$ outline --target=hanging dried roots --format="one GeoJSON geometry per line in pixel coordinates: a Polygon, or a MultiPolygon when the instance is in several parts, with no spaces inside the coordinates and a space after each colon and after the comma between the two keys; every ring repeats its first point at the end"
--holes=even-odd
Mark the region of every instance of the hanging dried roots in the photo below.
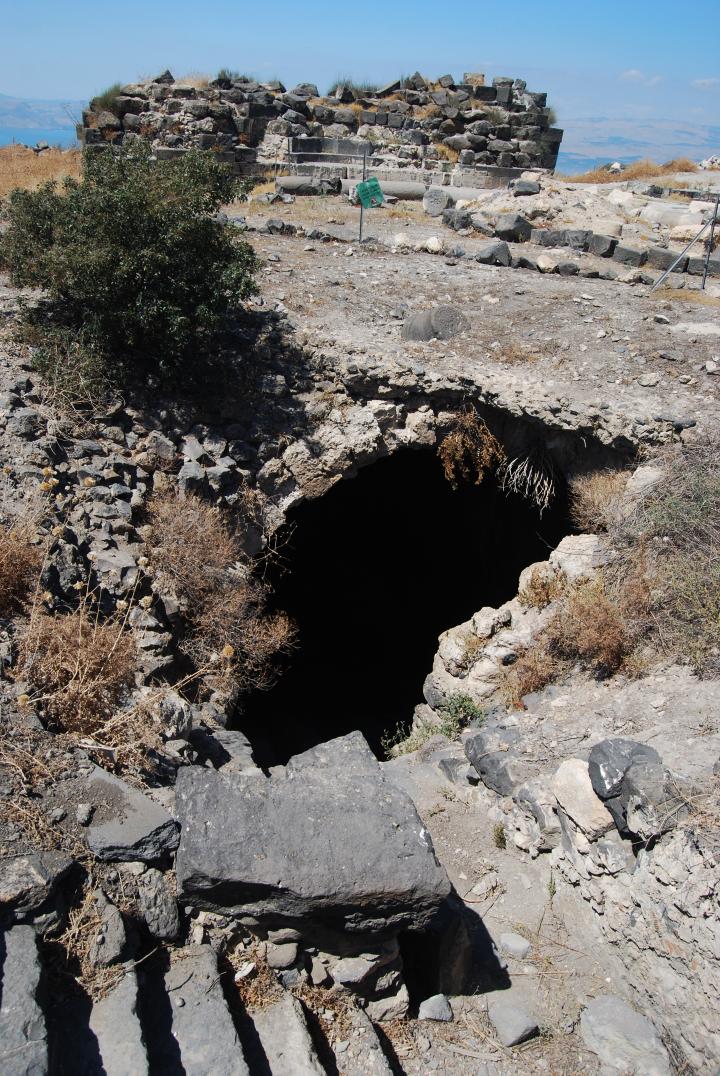
{"type": "Polygon", "coordinates": [[[536,505],[541,515],[553,501],[557,492],[557,482],[552,461],[542,448],[536,447],[524,454],[502,463],[499,472],[499,482],[503,491],[518,494],[536,505]]]}
{"type": "Polygon", "coordinates": [[[455,416],[452,429],[443,439],[438,449],[438,454],[447,480],[455,489],[463,482],[473,483],[479,485],[487,474],[497,468],[505,459],[504,449],[473,408],[468,408],[455,416]]]}

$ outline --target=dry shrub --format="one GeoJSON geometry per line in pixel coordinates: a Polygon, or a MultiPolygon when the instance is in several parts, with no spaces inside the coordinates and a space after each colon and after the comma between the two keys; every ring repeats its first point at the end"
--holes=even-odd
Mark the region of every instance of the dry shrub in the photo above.
{"type": "Polygon", "coordinates": [[[508,705],[522,708],[524,696],[540,690],[558,677],[564,666],[549,650],[546,638],[541,636],[532,647],[528,648],[504,673],[500,688],[500,692],[504,700],[508,705]]]}
{"type": "Polygon", "coordinates": [[[705,306],[720,307],[720,297],[712,295],[698,288],[694,289],[690,288],[674,289],[663,285],[659,290],[658,293],[663,299],[674,300],[705,306]]]}
{"type": "Polygon", "coordinates": [[[444,144],[437,144],[433,147],[437,150],[439,157],[444,159],[454,164],[458,162],[459,158],[459,151],[451,147],[444,144]]]}
{"type": "Polygon", "coordinates": [[[643,159],[632,163],[619,173],[610,172],[602,168],[597,168],[581,174],[558,177],[568,182],[606,184],[620,181],[660,177],[679,172],[695,172],[699,170],[697,164],[688,158],[675,158],[663,164],[656,163],[648,159],[643,159]]]}
{"type": "Polygon", "coordinates": [[[0,148],[0,198],[4,197],[17,188],[32,190],[49,181],[61,181],[67,177],[79,178],[81,167],[81,151],[76,149],[49,149],[39,153],[23,146],[11,145],[0,148]]]}
{"type": "Polygon", "coordinates": [[[627,483],[628,473],[609,469],[577,476],[570,483],[570,512],[573,523],[581,530],[594,533],[607,530],[614,517],[614,511],[627,483]]]}
{"type": "Polygon", "coordinates": [[[181,647],[198,666],[214,666],[216,682],[229,675],[240,689],[269,687],[274,679],[273,658],[291,648],[294,634],[291,622],[284,613],[269,613],[270,587],[252,576],[237,535],[221,512],[195,496],[180,498],[172,493],[153,497],[149,507],[151,560],[160,587],[172,590],[181,603],[187,630],[181,647]]]}
{"type": "Polygon", "coordinates": [[[134,680],[135,646],[124,622],[113,618],[104,620],[87,597],[72,613],[47,614],[36,605],[19,641],[18,675],[30,682],[34,702],[41,705],[50,722],[61,729],[86,735],[95,733],[114,715],[117,708],[130,691],[134,680]]]}
{"type": "Polygon", "coordinates": [[[210,81],[210,76],[202,72],[192,71],[177,80],[177,84],[196,89],[206,89],[210,81]]]}
{"type": "Polygon", "coordinates": [[[71,975],[79,982],[93,1001],[98,1001],[113,989],[125,973],[122,965],[103,965],[94,959],[96,941],[102,925],[102,919],[95,901],[99,891],[93,883],[91,878],[78,905],[70,909],[66,928],[57,941],[55,948],[59,948],[63,957],[63,962],[71,975]]]}
{"type": "Polygon", "coordinates": [[[566,593],[567,583],[563,574],[537,566],[531,573],[529,579],[518,594],[518,600],[522,606],[542,609],[560,598],[566,593]]]}
{"type": "Polygon", "coordinates": [[[636,577],[642,569],[650,587],[646,615],[648,630],[658,646],[668,656],[690,661],[698,671],[717,673],[720,669],[720,443],[709,438],[689,445],[679,446],[666,455],[662,480],[651,487],[637,503],[634,511],[619,522],[614,534],[625,571],[636,565],[636,577]]]}
{"type": "Polygon", "coordinates": [[[241,560],[242,552],[238,539],[231,531],[219,509],[192,495],[182,498],[172,493],[154,495],[149,506],[149,521],[152,528],[150,543],[152,547],[151,560],[157,581],[162,587],[172,590],[190,606],[200,605],[226,581],[227,571],[241,560]]]}
{"type": "Polygon", "coordinates": [[[639,571],[631,574],[621,585],[618,592],[601,572],[589,580],[581,580],[566,589],[558,610],[533,643],[504,674],[501,692],[509,705],[522,706],[522,696],[541,689],[577,664],[599,677],[609,676],[625,666],[645,628],[648,594],[644,577],[639,571]]]}
{"type": "Polygon", "coordinates": [[[41,550],[32,543],[34,531],[30,524],[21,521],[10,525],[0,525],[0,618],[12,615],[21,609],[30,589],[38,574],[42,558],[41,550]]]}
{"type": "Polygon", "coordinates": [[[438,454],[447,480],[455,489],[463,482],[481,483],[488,472],[494,471],[505,459],[505,453],[503,448],[474,409],[468,408],[454,416],[452,428],[439,445],[438,454]]]}
{"type": "Polygon", "coordinates": [[[604,576],[600,575],[589,581],[582,581],[571,587],[561,610],[547,627],[549,648],[562,658],[577,661],[600,675],[610,675],[621,666],[624,658],[631,648],[631,643],[622,609],[607,592],[604,576]]]}

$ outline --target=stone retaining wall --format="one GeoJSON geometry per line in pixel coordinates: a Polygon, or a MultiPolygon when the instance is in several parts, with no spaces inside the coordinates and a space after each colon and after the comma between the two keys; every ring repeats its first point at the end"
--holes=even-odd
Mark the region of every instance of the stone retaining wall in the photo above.
{"type": "Polygon", "coordinates": [[[563,132],[551,126],[545,93],[529,93],[523,79],[495,78],[491,86],[484,85],[484,76],[467,74],[460,84],[447,75],[432,83],[418,74],[365,96],[350,86],[340,85],[332,96],[320,96],[317,86],[305,82],[289,91],[278,81],[261,84],[245,78],[213,80],[206,85],[177,81],[168,70],[155,79],[125,86],[106,109],[90,103],[77,134],[86,146],[119,145],[144,137],[165,157],[193,148],[211,149],[244,174],[262,171],[273,163],[302,164],[308,160],[356,163],[364,148],[390,170],[415,169],[445,175],[461,169],[464,174],[555,167],[563,132]]]}

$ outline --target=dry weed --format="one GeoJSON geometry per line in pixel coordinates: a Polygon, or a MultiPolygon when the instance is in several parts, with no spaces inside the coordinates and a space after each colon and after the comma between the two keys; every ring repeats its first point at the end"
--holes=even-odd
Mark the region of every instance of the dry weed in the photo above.
{"type": "Polygon", "coordinates": [[[627,483],[628,472],[614,470],[603,470],[575,477],[570,483],[570,512],[573,523],[581,530],[594,533],[607,530],[615,515],[615,509],[627,483]]]}
{"type": "Polygon", "coordinates": [[[528,581],[518,594],[518,600],[522,606],[543,609],[553,602],[563,597],[567,589],[567,583],[563,574],[537,566],[531,573],[528,581]]]}
{"type": "Polygon", "coordinates": [[[720,296],[711,295],[706,292],[699,289],[675,289],[662,286],[658,291],[658,295],[664,299],[673,300],[711,307],[720,307],[720,296]]]}
{"type": "Polygon", "coordinates": [[[176,84],[196,89],[206,89],[210,81],[210,76],[202,72],[192,71],[176,80],[176,84]]]}
{"type": "Polygon", "coordinates": [[[459,151],[444,144],[438,144],[433,147],[437,150],[439,157],[443,158],[448,161],[454,164],[459,160],[459,151]]]}
{"type": "Polygon", "coordinates": [[[77,149],[49,149],[39,153],[20,145],[12,145],[0,147],[0,199],[6,196],[15,188],[33,190],[50,181],[61,181],[67,177],[79,178],[81,169],[81,152],[77,149]]]}
{"type": "Polygon", "coordinates": [[[28,681],[32,690],[32,701],[42,709],[50,722],[62,730],[92,735],[114,716],[118,706],[128,694],[134,680],[135,645],[123,621],[112,618],[104,620],[88,595],[73,612],[49,614],[36,603],[31,612],[29,622],[20,633],[16,675],[28,681]]]}
{"type": "Polygon", "coordinates": [[[96,961],[93,955],[98,934],[102,925],[102,919],[95,901],[98,891],[91,878],[84,891],[80,903],[69,911],[67,928],[58,939],[57,944],[63,955],[65,964],[73,978],[82,984],[85,991],[93,1001],[97,1001],[110,992],[124,975],[123,965],[104,965],[96,961]]]}
{"type": "Polygon", "coordinates": [[[556,679],[564,669],[564,665],[549,651],[546,638],[541,636],[533,645],[520,655],[513,665],[503,671],[500,693],[507,705],[519,708],[523,707],[522,699],[527,695],[540,690],[556,679]]]}
{"type": "Polygon", "coordinates": [[[283,995],[283,990],[276,976],[266,963],[263,946],[259,944],[248,949],[238,946],[227,953],[227,960],[236,972],[249,963],[255,964],[254,969],[242,977],[235,979],[236,988],[244,1008],[251,1012],[266,1007],[279,999],[283,995]]]}
{"type": "MultiPolygon", "coordinates": [[[[292,647],[294,630],[286,615],[268,612],[270,590],[264,583],[252,576],[238,537],[219,510],[192,496],[182,499],[172,494],[155,496],[149,506],[151,559],[158,582],[173,591],[181,603],[186,623],[186,632],[181,647],[197,665],[206,668],[205,682],[219,686],[231,680],[242,689],[269,687],[274,680],[273,658],[292,647]]],[[[243,499],[250,519],[257,508],[250,496],[243,499]]]]}
{"type": "Polygon", "coordinates": [[[22,520],[9,524],[0,524],[0,617],[7,617],[19,612],[34,582],[37,578],[42,559],[42,550],[36,545],[32,544],[35,537],[35,530],[29,522],[22,520]]]}
{"type": "Polygon", "coordinates": [[[655,178],[673,174],[677,172],[696,172],[700,169],[695,162],[687,158],[675,158],[663,164],[656,163],[648,159],[644,159],[634,162],[626,167],[621,173],[613,173],[601,168],[595,169],[581,174],[557,177],[567,182],[603,184],[629,180],[655,178]]]}
{"type": "Polygon", "coordinates": [[[578,661],[598,674],[608,676],[621,667],[624,658],[632,647],[622,608],[608,595],[604,577],[599,573],[593,580],[580,582],[571,587],[562,609],[547,628],[549,648],[565,659],[578,661]]]}
{"type": "Polygon", "coordinates": [[[479,485],[488,473],[497,468],[505,459],[505,453],[502,446],[473,408],[466,408],[454,417],[452,428],[439,445],[438,454],[447,480],[455,489],[463,482],[470,482],[479,485]]]}
{"type": "Polygon", "coordinates": [[[541,515],[553,501],[557,492],[557,484],[554,466],[551,458],[542,445],[536,445],[520,455],[509,460],[503,459],[498,472],[499,485],[505,492],[517,494],[536,505],[541,515]]]}

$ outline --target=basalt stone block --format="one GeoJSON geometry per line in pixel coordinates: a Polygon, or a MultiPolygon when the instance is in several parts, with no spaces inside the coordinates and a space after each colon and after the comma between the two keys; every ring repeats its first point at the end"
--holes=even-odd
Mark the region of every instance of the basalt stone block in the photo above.
{"type": "Polygon", "coordinates": [[[648,745],[621,738],[605,739],[594,746],[590,752],[588,765],[590,778],[595,792],[603,800],[619,795],[627,770],[637,762],[643,761],[662,762],[657,750],[648,745]]]}
{"type": "Polygon", "coordinates": [[[341,932],[393,932],[427,927],[451,890],[447,875],[436,859],[432,843],[409,797],[388,781],[362,735],[358,732],[323,744],[291,759],[283,771],[268,779],[234,774],[228,779],[220,772],[190,766],[179,773],[176,791],[177,810],[182,829],[176,865],[180,903],[232,915],[248,915],[271,927],[302,925],[303,938],[341,932]]]}
{"type": "Polygon", "coordinates": [[[426,213],[432,217],[437,217],[442,215],[450,205],[451,201],[450,194],[446,188],[433,186],[428,188],[423,197],[423,207],[426,213]]]}
{"type": "Polygon", "coordinates": [[[532,196],[540,193],[541,188],[539,182],[528,180],[517,180],[513,186],[512,192],[514,197],[532,196]]]}
{"type": "Polygon", "coordinates": [[[475,252],[475,260],[483,264],[506,267],[510,265],[511,259],[510,251],[507,243],[498,239],[484,244],[475,252]]]}
{"type": "MultiPolygon", "coordinates": [[[[688,257],[686,270],[688,274],[702,276],[705,269],[706,259],[704,255],[701,257],[688,257]]],[[[720,276],[720,258],[715,253],[708,261],[708,276],[712,277],[716,277],[720,276]]]]}
{"type": "Polygon", "coordinates": [[[0,1010],[0,1059],[3,1076],[43,1076],[48,1070],[47,1034],[43,1014],[39,1003],[41,971],[35,932],[29,926],[16,926],[11,930],[0,934],[0,981],[2,985],[2,1006],[0,1010]]]}
{"type": "Polygon", "coordinates": [[[549,229],[531,228],[530,239],[534,244],[543,247],[558,247],[563,245],[564,235],[564,230],[560,229],[549,229]]]}
{"type": "Polygon", "coordinates": [[[613,259],[623,264],[634,267],[639,267],[643,265],[647,259],[647,250],[643,248],[638,248],[625,245],[617,245],[612,255],[613,259]]]}
{"type": "MultiPolygon", "coordinates": [[[[679,257],[679,252],[675,251],[671,251],[661,247],[650,247],[647,253],[647,265],[660,270],[668,270],[679,257]]],[[[680,273],[685,272],[689,260],[687,256],[682,256],[675,267],[674,271],[680,273]]]]}
{"type": "Polygon", "coordinates": [[[49,850],[8,857],[3,860],[0,872],[0,921],[4,924],[30,922],[40,917],[56,918],[56,909],[59,889],[73,867],[73,859],[59,852],[49,850]]]}
{"type": "Polygon", "coordinates": [[[564,245],[573,249],[584,251],[586,250],[592,234],[589,230],[577,229],[566,229],[564,233],[564,245]]]}
{"type": "Polygon", "coordinates": [[[510,242],[524,242],[530,239],[532,228],[531,224],[526,218],[519,214],[506,214],[499,216],[496,223],[495,232],[496,236],[501,239],[510,242]]]}
{"type": "Polygon", "coordinates": [[[609,236],[593,233],[590,237],[587,248],[589,253],[601,257],[612,257],[618,242],[616,238],[609,236]]]}
{"type": "Polygon", "coordinates": [[[459,231],[463,229],[471,227],[471,215],[469,211],[450,207],[443,211],[442,216],[443,223],[454,230],[459,231]]]}
{"type": "Polygon", "coordinates": [[[162,859],[178,845],[177,824],[164,808],[144,794],[99,767],[95,767],[83,785],[83,799],[93,806],[92,820],[87,829],[88,847],[99,859],[113,861],[135,861],[154,862],[162,859]]]}

